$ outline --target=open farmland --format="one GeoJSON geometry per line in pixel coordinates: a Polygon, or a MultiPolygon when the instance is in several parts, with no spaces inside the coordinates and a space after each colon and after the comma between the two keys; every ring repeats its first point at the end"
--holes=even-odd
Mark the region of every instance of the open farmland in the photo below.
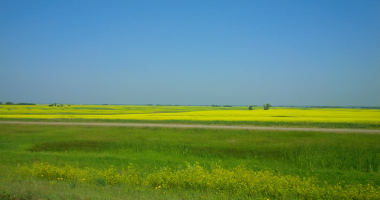
{"type": "Polygon", "coordinates": [[[380,200],[380,0],[354,1],[300,1],[210,0],[204,1],[84,0],[0,0],[0,200],[125,200],[186,200],[190,199],[235,200],[380,200]]]}
{"type": "Polygon", "coordinates": [[[114,122],[131,122],[164,123],[201,124],[249,125],[262,126],[281,126],[304,127],[320,127],[343,128],[365,128],[380,129],[380,110],[376,109],[333,108],[272,108],[268,110],[263,110],[262,107],[253,107],[253,110],[248,110],[248,107],[222,107],[200,106],[129,106],[97,105],[75,105],[59,107],[50,107],[47,105],[0,105],[0,120],[63,121],[91,121],[114,122]]]}
{"type": "MultiPolygon", "coordinates": [[[[134,127],[83,125],[12,124],[0,124],[0,197],[14,199],[165,199],[380,199],[380,134],[351,133],[337,134],[333,132],[303,131],[245,130],[192,128],[134,127]]],[[[379,110],[363,109],[327,109],[275,108],[265,111],[258,107],[251,111],[244,107],[167,106],[88,106],[74,105],[61,107],[8,105],[0,108],[2,120],[78,122],[131,122],[183,124],[263,125],[282,126],[365,128],[379,129],[379,110]],[[296,121],[285,121],[291,119],[296,121]]]]}

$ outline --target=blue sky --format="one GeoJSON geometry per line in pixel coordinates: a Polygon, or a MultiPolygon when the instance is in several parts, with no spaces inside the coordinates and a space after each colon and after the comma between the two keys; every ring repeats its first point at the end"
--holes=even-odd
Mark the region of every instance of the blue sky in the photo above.
{"type": "Polygon", "coordinates": [[[268,102],[274,105],[380,106],[380,1],[337,1],[280,1],[206,1],[147,1],[143,0],[129,1],[80,1],[0,0],[0,101],[41,103],[100,104],[165,104],[198,105],[225,104],[234,105],[261,105],[268,102]]]}

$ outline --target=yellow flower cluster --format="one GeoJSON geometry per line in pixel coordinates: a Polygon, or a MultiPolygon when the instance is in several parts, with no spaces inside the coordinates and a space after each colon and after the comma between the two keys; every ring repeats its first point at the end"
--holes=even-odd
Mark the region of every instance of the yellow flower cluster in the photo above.
{"type": "Polygon", "coordinates": [[[25,166],[18,166],[17,174],[18,174],[22,177],[28,176],[37,177],[41,177],[50,180],[59,180],[78,181],[82,182],[95,183],[98,178],[101,178],[105,180],[106,184],[111,185],[121,184],[134,185],[140,185],[139,171],[131,164],[126,169],[116,170],[112,165],[109,169],[101,170],[97,170],[90,168],[81,169],[81,168],[68,165],[62,167],[43,162],[39,163],[34,163],[32,168],[25,166]]]}
{"type": "Polygon", "coordinates": [[[94,183],[100,178],[105,179],[106,184],[111,185],[117,185],[142,186],[153,187],[157,190],[166,189],[185,189],[205,191],[216,191],[221,194],[245,196],[251,198],[257,198],[266,197],[278,199],[286,198],[305,199],[380,199],[380,187],[376,187],[371,184],[363,185],[330,185],[325,182],[321,183],[315,178],[302,179],[297,176],[292,176],[288,175],[284,176],[267,171],[252,171],[242,166],[231,169],[225,169],[214,163],[211,170],[207,170],[197,163],[193,165],[187,164],[186,169],[173,170],[169,168],[141,176],[139,171],[134,166],[130,164],[127,169],[118,170],[112,166],[108,169],[104,170],[97,170],[89,168],[81,169],[78,167],[69,166],[61,167],[44,163],[35,163],[32,168],[25,166],[19,166],[17,175],[29,177],[41,177],[50,180],[56,179],[60,180],[85,181],[89,184],[94,183]]]}
{"type": "Polygon", "coordinates": [[[286,198],[305,199],[376,199],[380,198],[380,188],[372,186],[371,184],[363,185],[332,186],[326,183],[319,183],[315,178],[303,179],[296,176],[286,176],[276,175],[267,171],[255,171],[249,170],[242,166],[230,170],[222,168],[216,164],[213,165],[211,172],[205,169],[197,163],[193,165],[187,164],[187,169],[176,171],[166,168],[156,173],[149,174],[145,181],[145,185],[162,185],[163,189],[185,188],[206,191],[216,190],[220,193],[236,195],[241,195],[254,198],[262,196],[278,199],[286,198]]]}
{"type": "Polygon", "coordinates": [[[61,167],[49,164],[50,163],[44,163],[34,162],[32,169],[27,166],[19,166],[18,169],[18,173],[22,176],[28,176],[41,177],[50,180],[66,180],[73,181],[78,180],[78,176],[82,176],[86,175],[86,171],[84,170],[78,170],[80,169],[69,165],[64,166],[66,167],[61,167]]]}

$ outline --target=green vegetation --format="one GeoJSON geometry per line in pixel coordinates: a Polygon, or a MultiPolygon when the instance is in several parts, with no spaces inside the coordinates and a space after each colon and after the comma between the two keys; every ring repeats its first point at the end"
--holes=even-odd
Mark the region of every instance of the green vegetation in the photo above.
{"type": "Polygon", "coordinates": [[[269,110],[270,106],[271,107],[273,106],[269,104],[265,104],[263,105],[264,109],[265,110],[269,110]]]}
{"type": "MultiPolygon", "coordinates": [[[[5,105],[37,105],[33,103],[18,103],[16,104],[12,102],[6,102],[5,105]]],[[[0,102],[0,105],[4,104],[2,103],[4,102],[0,102]]]]}
{"type": "Polygon", "coordinates": [[[380,135],[358,134],[341,134],[314,132],[291,132],[240,130],[159,128],[141,128],[74,126],[22,125],[0,124],[0,198],[28,199],[39,198],[65,199],[69,198],[80,199],[110,199],[117,198],[150,199],[243,199],[247,198],[260,199],[272,198],[289,199],[353,199],[379,199],[380,173],[380,135]]]}
{"type": "MultiPolygon", "coordinates": [[[[50,107],[54,107],[52,106],[57,107],[62,107],[65,105],[61,104],[54,103],[52,104],[47,105],[50,107]]],[[[69,104],[68,106],[70,106],[69,104]]]]}

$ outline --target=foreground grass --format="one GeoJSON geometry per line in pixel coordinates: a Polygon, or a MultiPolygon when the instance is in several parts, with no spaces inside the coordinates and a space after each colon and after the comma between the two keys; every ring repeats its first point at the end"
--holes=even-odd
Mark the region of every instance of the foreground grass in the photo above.
{"type": "Polygon", "coordinates": [[[156,199],[160,200],[173,199],[227,199],[225,195],[212,193],[203,193],[195,191],[181,190],[181,192],[165,190],[167,191],[146,188],[144,189],[129,188],[124,186],[107,186],[83,184],[78,182],[60,181],[50,181],[35,179],[28,179],[21,181],[0,181],[0,199],[15,199],[19,200],[24,199],[81,199],[107,200],[110,199],[129,199],[133,200],[138,199],[156,199]]]}
{"type": "Polygon", "coordinates": [[[342,134],[311,132],[289,132],[236,130],[153,128],[102,127],[80,126],[16,125],[0,123],[0,175],[2,182],[1,191],[3,196],[9,195],[42,198],[51,198],[42,190],[53,191],[55,187],[69,187],[64,191],[52,192],[53,198],[62,199],[67,198],[86,199],[87,191],[95,191],[92,197],[96,199],[113,191],[116,195],[111,195],[112,199],[122,198],[147,199],[171,198],[175,199],[184,198],[198,199],[202,197],[210,199],[249,198],[278,198],[282,199],[305,198],[306,194],[312,194],[310,198],[328,198],[326,191],[332,191],[336,198],[352,198],[343,196],[350,194],[362,194],[355,198],[375,199],[380,183],[380,135],[342,134]],[[137,185],[121,181],[127,173],[132,165],[136,172],[137,185]],[[258,177],[266,177],[259,185],[282,189],[283,193],[273,190],[261,190],[248,184],[262,179],[258,177]],[[309,191],[301,187],[314,186],[314,193],[291,192],[293,187],[284,187],[291,182],[302,191],[309,191]],[[68,166],[77,178],[70,180],[68,173],[60,173],[68,166]],[[88,175],[91,170],[94,177],[78,177],[82,172],[88,175]],[[211,177],[229,178],[229,179],[217,181],[211,177]],[[36,189],[28,189],[33,183],[36,189]],[[246,183],[237,177],[250,181],[246,183]],[[49,170],[53,175],[48,179],[49,170]],[[213,176],[217,172],[223,175],[213,176]],[[160,191],[154,188],[161,186],[160,191]],[[105,177],[115,177],[110,180],[105,177]]]}
{"type": "Polygon", "coordinates": [[[188,164],[184,169],[173,170],[170,168],[164,168],[157,172],[142,175],[138,168],[131,164],[127,167],[119,170],[112,166],[108,169],[102,170],[98,170],[91,168],[80,169],[80,168],[68,165],[62,167],[36,161],[32,167],[24,166],[19,166],[16,175],[15,179],[19,178],[24,179],[30,177],[34,177],[56,182],[69,181],[73,184],[91,184],[103,186],[110,185],[125,185],[130,187],[145,188],[153,187],[157,190],[168,190],[185,189],[198,191],[208,193],[215,192],[229,196],[238,196],[248,198],[259,198],[266,197],[278,199],[331,199],[335,198],[342,199],[380,199],[380,187],[375,186],[371,183],[364,185],[359,184],[355,185],[347,185],[344,181],[334,186],[324,183],[318,183],[314,177],[306,179],[301,179],[297,176],[293,176],[289,175],[285,176],[277,175],[268,171],[255,171],[249,170],[242,166],[230,169],[223,169],[217,164],[213,164],[211,170],[206,170],[197,163],[193,165],[188,164]]]}

